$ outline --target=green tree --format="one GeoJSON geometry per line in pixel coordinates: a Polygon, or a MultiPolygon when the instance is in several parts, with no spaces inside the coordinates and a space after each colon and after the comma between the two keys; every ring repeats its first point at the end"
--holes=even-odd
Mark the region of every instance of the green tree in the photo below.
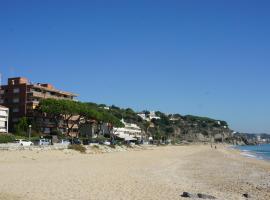
{"type": "Polygon", "coordinates": [[[123,126],[120,120],[106,110],[102,108],[100,108],[97,104],[93,103],[85,103],[68,100],[47,99],[43,99],[40,103],[37,109],[42,115],[48,117],[48,116],[52,117],[55,121],[56,125],[56,129],[59,130],[60,126],[60,122],[63,120],[66,127],[67,127],[68,135],[76,124],[79,126],[82,123],[88,123],[92,125],[95,123],[109,123],[113,127],[119,127],[123,126]]]}
{"type": "Polygon", "coordinates": [[[27,136],[27,132],[29,124],[29,122],[27,118],[26,117],[22,117],[15,126],[15,133],[18,135],[23,136],[27,136]]]}

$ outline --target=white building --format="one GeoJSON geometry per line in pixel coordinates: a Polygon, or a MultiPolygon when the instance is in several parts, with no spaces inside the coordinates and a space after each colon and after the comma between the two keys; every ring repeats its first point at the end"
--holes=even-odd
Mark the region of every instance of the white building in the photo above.
{"type": "Polygon", "coordinates": [[[8,124],[9,110],[8,108],[0,105],[0,133],[8,133],[8,124]]]}
{"type": "Polygon", "coordinates": [[[161,118],[157,116],[156,117],[155,111],[151,111],[149,115],[150,120],[154,119],[158,119],[157,120],[161,118]]]}
{"type": "Polygon", "coordinates": [[[125,126],[126,127],[120,128],[113,128],[113,134],[120,138],[121,138],[127,141],[137,140],[141,138],[142,136],[142,131],[140,127],[136,124],[128,123],[124,122],[123,118],[121,121],[125,126]]]}
{"type": "Polygon", "coordinates": [[[142,119],[147,121],[148,118],[147,118],[146,114],[142,113],[137,114],[138,116],[142,118],[142,119]]]}
{"type": "Polygon", "coordinates": [[[150,121],[153,119],[157,119],[157,120],[161,118],[157,116],[156,117],[155,111],[151,111],[150,114],[147,115],[143,113],[138,114],[138,116],[140,116],[143,120],[150,121]]]}

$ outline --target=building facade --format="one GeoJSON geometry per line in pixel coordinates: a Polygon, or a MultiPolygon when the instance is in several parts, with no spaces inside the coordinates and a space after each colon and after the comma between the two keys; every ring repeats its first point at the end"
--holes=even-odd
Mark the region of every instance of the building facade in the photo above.
{"type": "Polygon", "coordinates": [[[115,137],[120,138],[126,141],[140,141],[142,138],[143,133],[142,130],[137,124],[127,123],[126,123],[123,118],[121,121],[124,125],[125,126],[120,128],[114,127],[111,129],[109,124],[105,123],[104,122],[101,126],[101,133],[99,134],[106,135],[112,135],[115,137]]]}
{"type": "MultiPolygon", "coordinates": [[[[1,86],[0,91],[0,105],[3,105],[9,108],[9,126],[12,131],[14,129],[14,125],[18,122],[20,118],[25,117],[31,118],[34,114],[34,110],[42,99],[52,98],[55,99],[62,99],[73,100],[77,95],[72,93],[59,90],[53,87],[53,85],[45,83],[40,83],[34,84],[29,82],[27,78],[19,77],[14,78],[8,78],[8,84],[1,86]]],[[[54,126],[53,122],[48,118],[43,120],[40,131],[44,133],[49,134],[52,130],[54,126]]]]}
{"type": "Polygon", "coordinates": [[[9,113],[9,109],[6,107],[0,105],[0,133],[8,133],[8,123],[9,113]]]}
{"type": "Polygon", "coordinates": [[[113,129],[113,133],[114,135],[127,141],[131,141],[140,140],[142,137],[142,131],[140,127],[137,124],[127,123],[122,119],[121,121],[124,125],[124,127],[122,128],[118,128],[114,127],[113,129]]]}

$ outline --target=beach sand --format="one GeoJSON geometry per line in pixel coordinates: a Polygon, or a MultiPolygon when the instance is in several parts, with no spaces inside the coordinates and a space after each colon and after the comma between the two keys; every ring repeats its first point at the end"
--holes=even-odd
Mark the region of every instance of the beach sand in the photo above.
{"type": "Polygon", "coordinates": [[[33,200],[103,200],[107,199],[114,200],[153,199],[157,200],[178,199],[189,199],[179,196],[184,192],[209,194],[223,200],[232,200],[245,199],[242,194],[247,193],[251,195],[251,199],[266,200],[270,200],[270,162],[261,161],[241,156],[239,152],[220,145],[217,149],[211,149],[209,145],[192,145],[188,146],[178,146],[158,147],[151,150],[147,150],[98,154],[93,155],[74,152],[56,150],[50,151],[0,151],[0,200],[18,200],[22,199],[33,200]]]}

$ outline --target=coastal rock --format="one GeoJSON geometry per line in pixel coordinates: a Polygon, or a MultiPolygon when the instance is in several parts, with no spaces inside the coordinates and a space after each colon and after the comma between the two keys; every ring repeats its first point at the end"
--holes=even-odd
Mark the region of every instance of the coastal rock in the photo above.
{"type": "Polygon", "coordinates": [[[216,199],[216,197],[210,195],[204,194],[199,194],[201,193],[197,194],[198,198],[205,199],[216,199]]]}
{"type": "Polygon", "coordinates": [[[216,199],[216,197],[210,195],[198,193],[199,194],[192,194],[187,192],[183,192],[183,195],[182,193],[181,197],[188,198],[192,198],[207,199],[216,199]]]}
{"type": "Polygon", "coordinates": [[[193,194],[187,192],[183,192],[183,195],[182,193],[181,197],[188,198],[196,198],[197,196],[193,194]]]}
{"type": "Polygon", "coordinates": [[[249,198],[250,198],[250,195],[247,193],[246,193],[242,195],[244,196],[242,197],[249,198]]]}

